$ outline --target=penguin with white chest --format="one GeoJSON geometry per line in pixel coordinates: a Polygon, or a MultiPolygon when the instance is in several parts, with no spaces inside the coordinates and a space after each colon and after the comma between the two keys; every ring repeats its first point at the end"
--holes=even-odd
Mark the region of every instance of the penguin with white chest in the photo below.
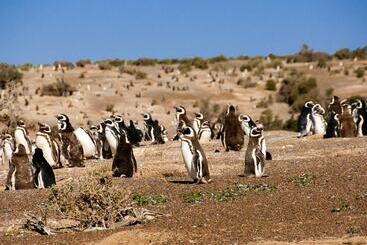
{"type": "Polygon", "coordinates": [[[55,176],[52,168],[45,158],[43,154],[43,153],[42,149],[38,148],[36,148],[34,152],[32,160],[32,164],[35,170],[35,171],[34,177],[37,188],[49,188],[56,184],[55,176]]]}
{"type": "Polygon", "coordinates": [[[46,160],[51,167],[56,168],[61,167],[60,156],[60,149],[58,144],[51,134],[51,129],[49,125],[45,123],[38,123],[39,125],[39,130],[36,134],[35,143],[36,147],[41,149],[43,153],[43,155],[46,160]]]}
{"type": "Polygon", "coordinates": [[[133,177],[134,173],[138,172],[137,171],[137,163],[133,152],[133,148],[131,144],[127,142],[126,135],[123,133],[120,138],[116,153],[114,156],[112,167],[113,175],[115,177],[133,177]]]}
{"type": "Polygon", "coordinates": [[[111,149],[112,155],[115,155],[117,149],[120,136],[120,134],[118,130],[116,128],[115,124],[112,119],[107,119],[104,121],[105,127],[105,136],[108,143],[111,149]]]}
{"type": "Polygon", "coordinates": [[[203,121],[205,122],[201,123],[198,135],[199,141],[200,143],[204,142],[208,142],[214,138],[214,132],[210,125],[211,124],[207,121],[203,121]]]}
{"type": "Polygon", "coordinates": [[[251,129],[249,136],[249,141],[246,152],[245,159],[245,168],[244,173],[246,177],[250,177],[253,176],[258,177],[262,177],[266,175],[264,175],[265,165],[265,159],[266,155],[264,154],[263,143],[264,138],[262,133],[264,129],[257,127],[255,127],[251,129]]]}
{"type": "Polygon", "coordinates": [[[195,113],[195,117],[192,123],[193,128],[195,131],[197,135],[199,135],[199,131],[202,123],[204,119],[204,117],[202,113],[195,113]]]}
{"type": "Polygon", "coordinates": [[[21,144],[22,145],[25,147],[26,153],[27,155],[31,155],[32,153],[32,146],[31,142],[29,138],[28,132],[26,128],[25,122],[23,120],[19,120],[18,122],[17,120],[17,125],[15,131],[14,130],[15,147],[17,152],[17,146],[21,144]]]}
{"type": "Polygon", "coordinates": [[[351,108],[352,106],[352,114],[354,118],[354,120],[357,126],[358,132],[358,136],[362,136],[367,135],[367,108],[366,101],[363,101],[359,99],[357,99],[356,102],[352,103],[351,108]]]}
{"type": "Polygon", "coordinates": [[[205,154],[198,140],[195,132],[193,128],[189,126],[183,125],[180,131],[179,130],[179,135],[181,143],[181,151],[186,168],[189,175],[194,181],[196,183],[207,183],[211,181],[209,172],[209,168],[207,159],[205,154]]]}
{"type": "Polygon", "coordinates": [[[311,134],[312,123],[311,118],[311,114],[314,103],[313,101],[306,101],[304,105],[300,115],[298,119],[297,126],[298,138],[300,138],[308,135],[311,134]]]}
{"type": "Polygon", "coordinates": [[[320,104],[316,104],[312,107],[311,112],[312,130],[313,134],[318,135],[324,135],[326,132],[326,124],[324,119],[323,116],[325,112],[325,111],[321,106],[320,104]]]}
{"type": "Polygon", "coordinates": [[[164,144],[165,142],[162,137],[162,134],[161,129],[157,120],[153,120],[151,115],[148,113],[144,113],[143,116],[145,128],[146,129],[145,138],[150,140],[152,143],[153,144],[164,144]]]}
{"type": "Polygon", "coordinates": [[[245,135],[249,136],[250,134],[251,129],[254,127],[256,127],[256,123],[254,122],[250,116],[243,114],[239,116],[239,120],[241,124],[241,126],[245,134],[245,135]]]}
{"type": "Polygon", "coordinates": [[[7,165],[10,163],[14,150],[14,142],[13,137],[9,134],[5,134],[1,143],[1,149],[2,163],[7,165]]]}

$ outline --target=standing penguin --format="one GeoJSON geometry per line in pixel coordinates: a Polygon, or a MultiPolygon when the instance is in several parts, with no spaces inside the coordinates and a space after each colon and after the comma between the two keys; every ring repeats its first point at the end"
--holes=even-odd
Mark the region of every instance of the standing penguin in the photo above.
{"type": "Polygon", "coordinates": [[[336,113],[333,111],[332,110],[329,114],[329,120],[327,124],[326,131],[326,135],[325,133],[324,138],[328,138],[339,137],[340,135],[340,115],[336,113]]]}
{"type": "Polygon", "coordinates": [[[120,134],[115,125],[112,119],[107,119],[104,121],[105,127],[105,136],[108,143],[111,149],[112,154],[115,155],[117,148],[119,140],[120,134]]]}
{"type": "Polygon", "coordinates": [[[25,147],[26,153],[28,155],[30,155],[32,152],[32,145],[28,135],[28,131],[27,131],[25,123],[23,120],[19,120],[18,122],[17,120],[17,125],[15,131],[14,130],[15,146],[17,152],[17,146],[21,144],[25,147]]]}
{"type": "Polygon", "coordinates": [[[193,128],[198,136],[199,132],[199,131],[202,123],[204,119],[204,117],[202,113],[195,113],[195,117],[192,123],[193,128]]]}
{"type": "Polygon", "coordinates": [[[351,106],[345,103],[345,104],[342,105],[342,113],[340,117],[340,133],[341,137],[357,137],[358,133],[358,130],[356,125],[353,119],[353,117],[351,113],[351,106]]]}
{"type": "Polygon", "coordinates": [[[5,134],[2,141],[1,146],[2,147],[1,149],[2,163],[8,165],[11,161],[12,156],[14,151],[14,142],[13,137],[9,134],[5,134]]]}
{"type": "Polygon", "coordinates": [[[249,136],[249,141],[245,157],[245,168],[244,172],[245,176],[249,177],[250,176],[260,177],[264,176],[265,162],[265,156],[263,150],[261,149],[262,147],[264,138],[262,134],[263,129],[258,127],[255,127],[251,129],[249,136]]]}
{"type": "Polygon", "coordinates": [[[224,118],[224,123],[222,131],[221,140],[222,144],[224,147],[226,151],[232,150],[237,151],[238,151],[243,147],[244,141],[244,136],[243,138],[244,133],[241,127],[241,125],[238,119],[238,115],[236,114],[236,110],[234,106],[233,105],[229,105],[227,109],[227,112],[224,118]]]}
{"type": "Polygon", "coordinates": [[[312,107],[311,112],[312,130],[313,134],[319,135],[318,134],[324,135],[326,132],[326,125],[323,115],[325,112],[325,111],[321,106],[320,104],[316,104],[312,107]]]}
{"type": "Polygon", "coordinates": [[[204,152],[198,140],[195,132],[192,127],[186,126],[183,122],[183,125],[179,133],[181,144],[181,151],[185,165],[189,175],[194,181],[196,183],[207,183],[211,181],[209,172],[209,168],[207,160],[204,152]]]}
{"type": "Polygon", "coordinates": [[[34,183],[34,178],[31,165],[29,160],[25,146],[21,144],[18,145],[18,150],[13,156],[10,163],[9,170],[6,183],[6,189],[9,190],[32,189],[35,188],[34,183]]]}
{"type": "Polygon", "coordinates": [[[162,138],[164,142],[168,142],[169,141],[168,137],[167,130],[163,125],[160,125],[160,129],[162,138]]]}
{"type": "Polygon", "coordinates": [[[112,152],[108,142],[105,135],[105,130],[106,126],[104,122],[102,122],[97,126],[98,134],[99,139],[102,141],[102,158],[105,159],[111,159],[112,157],[112,152]]]}
{"type": "Polygon", "coordinates": [[[42,149],[38,148],[36,148],[34,153],[33,155],[32,162],[33,166],[35,169],[35,174],[34,179],[35,177],[35,183],[38,189],[39,188],[49,188],[56,184],[55,176],[52,168],[43,155],[43,153],[42,149]]]}
{"type": "Polygon", "coordinates": [[[115,177],[133,177],[133,174],[137,172],[137,164],[136,160],[134,156],[133,149],[132,145],[126,141],[126,135],[122,134],[119,140],[119,142],[116,153],[114,156],[112,167],[113,175],[115,177]]]}
{"type": "Polygon", "coordinates": [[[331,101],[328,106],[328,109],[329,113],[334,112],[335,114],[339,114],[339,116],[342,112],[342,107],[340,99],[338,96],[333,96],[332,100],[331,101]]]}
{"type": "Polygon", "coordinates": [[[142,131],[138,128],[132,120],[129,121],[129,125],[127,128],[127,136],[130,143],[135,146],[139,146],[141,141],[142,141],[143,135],[142,131]]]}
{"type": "Polygon", "coordinates": [[[300,138],[309,135],[311,132],[312,123],[311,119],[311,115],[312,109],[314,105],[314,102],[310,101],[306,101],[304,105],[298,120],[297,127],[298,136],[296,137],[300,138]]]}
{"type": "Polygon", "coordinates": [[[163,144],[165,143],[162,137],[161,129],[157,120],[153,120],[150,114],[146,113],[145,114],[141,114],[143,115],[144,123],[146,130],[146,139],[151,139],[149,140],[153,143],[151,144],[163,144]]]}
{"type": "Polygon", "coordinates": [[[83,160],[84,156],[83,155],[83,149],[74,133],[74,130],[72,126],[69,121],[61,120],[60,119],[62,119],[62,115],[61,114],[56,118],[59,120],[58,124],[59,134],[61,142],[61,152],[63,156],[68,161],[67,165],[70,167],[84,167],[83,160]]]}
{"type": "Polygon", "coordinates": [[[241,124],[241,126],[245,134],[245,135],[249,136],[250,134],[251,129],[254,127],[256,127],[256,123],[254,122],[250,116],[242,114],[242,115],[239,116],[239,120],[241,124]]]}
{"type": "Polygon", "coordinates": [[[38,123],[39,125],[39,130],[36,134],[35,143],[36,147],[41,149],[46,160],[49,164],[50,166],[55,168],[60,167],[61,167],[60,156],[60,151],[59,146],[56,141],[52,136],[51,133],[51,129],[49,125],[45,123],[38,123]]]}
{"type": "Polygon", "coordinates": [[[205,122],[201,123],[198,135],[199,141],[200,143],[205,142],[207,142],[213,139],[214,137],[214,133],[212,128],[211,127],[209,122],[207,121],[203,121],[205,122]]]}
{"type": "Polygon", "coordinates": [[[352,114],[355,122],[357,126],[358,132],[358,136],[362,136],[367,135],[367,109],[366,102],[359,99],[357,99],[356,102],[352,103],[351,108],[352,106],[352,114]]]}

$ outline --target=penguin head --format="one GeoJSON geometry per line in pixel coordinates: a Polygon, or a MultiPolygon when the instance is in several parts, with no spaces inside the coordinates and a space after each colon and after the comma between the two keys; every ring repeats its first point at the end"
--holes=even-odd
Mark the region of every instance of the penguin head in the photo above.
{"type": "Polygon", "coordinates": [[[64,121],[59,121],[57,125],[58,125],[59,132],[60,131],[65,131],[67,128],[67,123],[64,121]]]}
{"type": "Polygon", "coordinates": [[[355,109],[353,108],[358,109],[362,109],[362,105],[363,107],[362,102],[360,99],[356,99],[356,102],[352,103],[352,109],[355,109]]]}
{"type": "Polygon", "coordinates": [[[180,131],[180,138],[190,139],[195,138],[195,132],[191,127],[187,126],[183,126],[180,131]]]}
{"type": "Polygon", "coordinates": [[[28,155],[26,153],[26,149],[24,145],[23,144],[19,144],[17,147],[17,152],[16,154],[20,156],[28,155]]]}
{"type": "Polygon", "coordinates": [[[114,123],[112,119],[108,118],[109,119],[104,120],[105,125],[109,127],[113,127],[114,125],[114,123]]]}
{"type": "Polygon", "coordinates": [[[118,123],[123,122],[123,120],[122,116],[118,115],[115,115],[113,119],[114,122],[118,123]]]}
{"type": "Polygon", "coordinates": [[[250,133],[250,137],[254,138],[258,138],[258,137],[262,136],[263,128],[259,127],[255,127],[251,129],[250,133]]]}
{"type": "Polygon", "coordinates": [[[226,115],[233,114],[235,114],[236,110],[236,109],[233,105],[229,105],[227,109],[227,111],[226,115]]]}
{"type": "Polygon", "coordinates": [[[350,107],[352,106],[346,103],[343,103],[342,106],[342,113],[345,114],[351,114],[352,107],[350,107]]]}
{"type": "Polygon", "coordinates": [[[240,116],[238,117],[240,122],[246,122],[247,123],[251,121],[251,120],[250,116],[244,114],[240,114],[242,115],[238,115],[240,116]]]}
{"type": "Polygon", "coordinates": [[[68,116],[67,116],[64,114],[59,114],[55,117],[60,121],[69,122],[69,120],[68,116]]]}
{"type": "Polygon", "coordinates": [[[307,101],[306,103],[305,101],[304,107],[307,108],[311,109],[314,105],[314,102],[312,101],[307,101]]]}
{"type": "Polygon", "coordinates": [[[43,153],[42,149],[38,148],[37,147],[34,151],[33,157],[38,157],[36,158],[43,157],[43,153]]]}
{"type": "Polygon", "coordinates": [[[196,119],[203,120],[204,118],[203,114],[201,113],[195,113],[195,117],[196,119]]]}
{"type": "Polygon", "coordinates": [[[51,134],[51,129],[49,125],[45,123],[38,123],[39,127],[39,131],[45,133],[49,134],[50,132],[51,134]]]}
{"type": "Polygon", "coordinates": [[[22,127],[26,127],[26,125],[24,121],[22,120],[18,120],[17,122],[17,126],[22,127]]]}
{"type": "Polygon", "coordinates": [[[144,121],[150,120],[151,119],[151,115],[148,113],[144,113],[142,114],[144,121]]]}
{"type": "Polygon", "coordinates": [[[210,127],[209,121],[204,121],[201,126],[204,127],[210,127]]]}
{"type": "Polygon", "coordinates": [[[339,97],[334,95],[330,103],[331,104],[335,104],[340,103],[340,98],[339,97]]]}
{"type": "Polygon", "coordinates": [[[13,140],[13,139],[12,135],[8,134],[4,134],[3,136],[3,140],[13,140]]]}
{"type": "Polygon", "coordinates": [[[182,106],[176,106],[174,107],[176,111],[177,116],[178,115],[181,115],[186,114],[186,109],[182,106]]]}
{"type": "Polygon", "coordinates": [[[321,105],[319,104],[315,104],[312,108],[312,112],[317,113],[321,115],[322,115],[326,112],[325,111],[321,105]]]}

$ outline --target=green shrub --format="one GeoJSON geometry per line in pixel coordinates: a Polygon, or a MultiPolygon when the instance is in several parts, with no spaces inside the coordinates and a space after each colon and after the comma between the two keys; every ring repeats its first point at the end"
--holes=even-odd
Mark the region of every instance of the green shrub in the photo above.
{"type": "Polygon", "coordinates": [[[111,70],[112,68],[112,66],[109,62],[105,61],[103,62],[99,62],[98,65],[99,69],[102,70],[111,70]]]}
{"type": "Polygon", "coordinates": [[[76,90],[75,88],[63,80],[57,80],[55,83],[44,85],[41,90],[41,96],[45,95],[52,96],[69,96],[73,94],[76,90]]]}
{"type": "Polygon", "coordinates": [[[56,61],[52,64],[56,67],[58,67],[60,65],[62,67],[64,67],[68,69],[72,69],[74,68],[74,64],[70,62],[63,60],[59,61],[56,61]]]}
{"type": "Polygon", "coordinates": [[[237,85],[242,86],[244,88],[249,88],[256,87],[257,85],[257,83],[256,82],[252,82],[250,77],[249,77],[246,79],[241,78],[237,81],[237,85]]]}
{"type": "Polygon", "coordinates": [[[224,62],[228,60],[227,57],[226,57],[223,55],[218,55],[220,56],[216,56],[208,59],[209,63],[224,62]]]}
{"type": "Polygon", "coordinates": [[[348,48],[344,48],[342,49],[341,49],[335,52],[333,56],[338,59],[340,60],[345,59],[351,59],[353,54],[352,53],[348,48]]]}
{"type": "Polygon", "coordinates": [[[364,77],[365,72],[365,68],[361,67],[357,68],[354,72],[355,73],[357,78],[361,78],[364,77]]]}
{"type": "Polygon", "coordinates": [[[291,118],[286,121],[283,126],[283,129],[286,130],[296,132],[297,130],[297,126],[298,120],[295,119],[293,114],[292,114],[291,118]]]}
{"type": "Polygon", "coordinates": [[[204,70],[208,68],[208,66],[207,61],[202,59],[203,58],[196,57],[192,59],[191,64],[193,66],[198,69],[204,70]]]}
{"type": "Polygon", "coordinates": [[[150,205],[159,205],[163,204],[167,202],[167,198],[165,196],[159,195],[146,195],[134,194],[132,198],[134,202],[141,206],[150,205]]]}
{"type": "Polygon", "coordinates": [[[278,116],[274,116],[271,110],[270,109],[266,109],[268,110],[265,110],[261,113],[259,121],[262,123],[266,131],[267,130],[278,130],[283,128],[283,121],[278,118],[278,116]]]}
{"type": "Polygon", "coordinates": [[[1,89],[5,89],[11,82],[18,83],[22,83],[22,79],[23,75],[17,70],[15,66],[9,65],[4,63],[0,63],[0,87],[1,89]]]}
{"type": "Polygon", "coordinates": [[[20,66],[19,67],[20,70],[24,71],[28,71],[34,66],[30,63],[25,63],[27,64],[24,64],[20,66]]]}
{"type": "Polygon", "coordinates": [[[76,66],[79,67],[85,67],[87,65],[91,64],[91,61],[88,59],[80,59],[82,60],[78,60],[76,63],[76,66]]]}
{"type": "Polygon", "coordinates": [[[133,65],[142,66],[154,66],[158,61],[156,59],[146,58],[141,58],[137,60],[132,62],[133,65]]]}
{"type": "Polygon", "coordinates": [[[183,63],[178,66],[178,70],[182,73],[185,74],[191,71],[191,65],[188,63],[183,63]]]}
{"type": "Polygon", "coordinates": [[[267,80],[266,84],[265,89],[271,91],[276,91],[276,82],[274,80],[270,79],[271,80],[267,80]]]}
{"type": "Polygon", "coordinates": [[[144,72],[137,70],[139,71],[136,71],[135,75],[135,79],[138,80],[145,79],[147,76],[148,75],[144,72]]]}

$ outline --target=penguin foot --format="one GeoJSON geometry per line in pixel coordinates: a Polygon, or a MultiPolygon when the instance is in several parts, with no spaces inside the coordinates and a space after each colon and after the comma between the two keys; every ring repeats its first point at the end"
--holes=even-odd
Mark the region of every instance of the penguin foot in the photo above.
{"type": "Polygon", "coordinates": [[[121,178],[126,178],[126,175],[125,174],[121,174],[120,177],[121,178]]]}

